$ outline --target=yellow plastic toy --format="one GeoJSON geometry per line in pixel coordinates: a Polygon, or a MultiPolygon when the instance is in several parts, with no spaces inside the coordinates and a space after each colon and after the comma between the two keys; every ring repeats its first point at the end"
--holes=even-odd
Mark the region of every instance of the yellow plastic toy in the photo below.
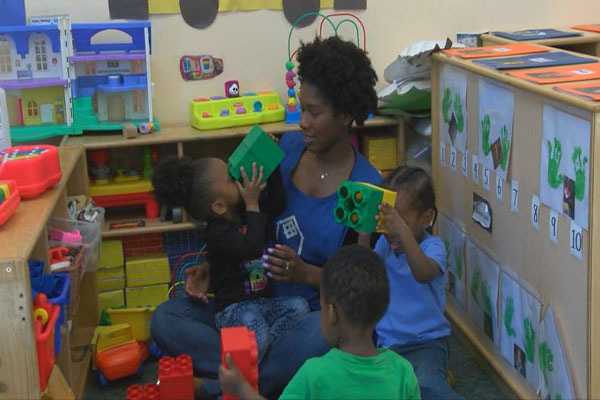
{"type": "Polygon", "coordinates": [[[111,325],[128,324],[131,328],[134,337],[136,341],[146,341],[150,339],[150,322],[151,316],[156,307],[133,307],[135,308],[117,309],[109,309],[107,311],[110,316],[111,325]]]}
{"type": "Polygon", "coordinates": [[[284,120],[285,116],[285,110],[280,101],[279,94],[273,91],[262,91],[257,94],[253,93],[249,93],[243,94],[239,97],[224,98],[220,97],[206,98],[195,98],[190,103],[190,119],[191,125],[197,129],[202,130],[218,129],[223,128],[237,126],[249,125],[280,121],[284,120]]]}
{"type": "Polygon", "coordinates": [[[158,284],[167,283],[170,281],[170,274],[169,261],[166,255],[162,253],[158,254],[153,254],[129,257],[126,260],[126,269],[127,287],[134,287],[158,284]]]}

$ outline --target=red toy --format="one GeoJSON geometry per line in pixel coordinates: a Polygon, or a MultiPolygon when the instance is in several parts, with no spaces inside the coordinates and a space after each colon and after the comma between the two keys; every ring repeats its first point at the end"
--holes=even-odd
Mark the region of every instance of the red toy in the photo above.
{"type": "Polygon", "coordinates": [[[107,386],[109,381],[136,374],[139,376],[143,376],[143,366],[142,355],[138,344],[134,339],[133,334],[129,325],[124,324],[124,326],[116,326],[111,329],[98,333],[96,347],[96,363],[98,367],[98,374],[100,386],[107,386]]]}
{"type": "Polygon", "coordinates": [[[62,177],[57,147],[49,145],[28,145],[12,147],[0,152],[0,179],[9,180],[14,180],[22,198],[27,199],[36,198],[49,188],[56,184],[62,177]]]}
{"type": "Polygon", "coordinates": [[[159,389],[158,385],[150,383],[143,386],[139,385],[132,385],[127,388],[126,396],[126,400],[161,400],[159,389]]]}
{"type": "Polygon", "coordinates": [[[1,227],[16,210],[20,203],[20,194],[14,181],[0,181],[0,225],[1,227]]]}
{"type": "MultiPolygon", "coordinates": [[[[231,328],[225,328],[221,329],[222,358],[222,364],[227,367],[225,356],[229,353],[237,367],[251,386],[258,392],[258,349],[255,337],[255,333],[246,327],[233,327],[231,328]]],[[[222,393],[223,400],[228,400],[237,399],[238,397],[233,395],[222,393]]]]}
{"type": "Polygon", "coordinates": [[[159,360],[159,369],[158,373],[160,400],[194,400],[193,376],[192,361],[190,356],[183,354],[176,358],[170,357],[164,357],[159,360]]]}
{"type": "Polygon", "coordinates": [[[33,314],[34,320],[34,333],[35,337],[39,371],[40,391],[45,390],[55,362],[55,350],[54,345],[55,335],[54,331],[57,320],[59,316],[60,307],[49,302],[45,294],[41,293],[36,295],[34,302],[34,310],[33,314]]]}

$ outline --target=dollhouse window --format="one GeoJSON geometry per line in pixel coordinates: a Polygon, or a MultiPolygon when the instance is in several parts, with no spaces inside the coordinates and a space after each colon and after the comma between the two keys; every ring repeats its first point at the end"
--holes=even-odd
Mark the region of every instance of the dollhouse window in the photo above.
{"type": "Polygon", "coordinates": [[[38,115],[38,107],[36,102],[32,100],[29,100],[27,104],[27,112],[29,117],[37,117],[38,115]]]}
{"type": "Polygon", "coordinates": [[[85,75],[95,75],[96,73],[95,62],[85,62],[84,66],[85,70],[85,75]]]}
{"type": "Polygon", "coordinates": [[[0,73],[8,73],[12,72],[12,65],[10,51],[10,46],[8,40],[4,39],[0,39],[0,73]]]}
{"type": "Polygon", "coordinates": [[[134,59],[135,60],[131,60],[131,74],[141,74],[142,72],[142,60],[134,59]]]}
{"type": "Polygon", "coordinates": [[[135,90],[137,91],[133,91],[133,109],[135,113],[143,112],[145,111],[144,106],[144,98],[143,91],[139,90],[135,90]]]}
{"type": "Polygon", "coordinates": [[[36,66],[38,71],[48,71],[48,63],[47,54],[46,41],[42,39],[37,41],[36,39],[35,44],[36,66]]]}

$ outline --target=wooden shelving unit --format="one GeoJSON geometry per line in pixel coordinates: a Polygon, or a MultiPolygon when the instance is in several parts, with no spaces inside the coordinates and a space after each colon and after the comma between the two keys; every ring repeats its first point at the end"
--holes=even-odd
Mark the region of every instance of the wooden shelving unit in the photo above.
{"type": "MultiPolygon", "coordinates": [[[[31,288],[27,260],[34,259],[48,263],[48,246],[46,228],[48,219],[52,217],[67,218],[67,195],[88,195],[87,168],[83,147],[65,147],[59,149],[62,177],[61,181],[36,199],[23,201],[15,213],[0,229],[0,303],[3,310],[4,321],[0,326],[0,340],[1,379],[4,390],[0,392],[0,399],[11,399],[40,398],[37,356],[33,332],[31,288]]],[[[86,272],[80,283],[80,301],[72,322],[72,329],[70,333],[63,324],[61,352],[56,358],[57,363],[77,398],[81,398],[90,364],[91,352],[89,346],[96,322],[97,308],[96,281],[94,272],[86,272]]]]}
{"type": "MultiPolygon", "coordinates": [[[[173,153],[180,156],[187,155],[194,157],[205,155],[226,157],[235,146],[247,133],[250,127],[246,126],[228,128],[216,130],[200,131],[188,125],[180,125],[164,126],[161,131],[133,139],[126,139],[120,134],[92,134],[80,136],[64,136],[60,146],[82,146],[87,150],[110,149],[121,149],[125,152],[132,148],[150,145],[159,146],[171,145],[166,151],[172,149],[173,153]]],[[[102,238],[119,237],[141,234],[194,229],[194,224],[187,220],[185,215],[182,223],[162,222],[157,219],[152,220],[146,219],[142,213],[130,213],[126,215],[112,215],[109,209],[102,232],[102,238]],[[144,227],[110,230],[110,222],[140,220],[146,222],[144,227]]],[[[388,134],[397,138],[398,163],[403,162],[404,152],[404,124],[396,118],[378,116],[365,122],[364,126],[353,128],[360,134],[379,133],[388,134]]],[[[260,125],[265,131],[278,135],[287,132],[300,131],[299,125],[287,125],[284,121],[260,125]]]]}

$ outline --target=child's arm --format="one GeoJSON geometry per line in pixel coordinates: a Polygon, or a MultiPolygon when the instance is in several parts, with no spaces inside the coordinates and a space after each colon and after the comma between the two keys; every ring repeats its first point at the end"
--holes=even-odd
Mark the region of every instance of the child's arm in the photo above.
{"type": "Polygon", "coordinates": [[[421,283],[426,283],[431,281],[442,273],[439,265],[432,259],[426,256],[420,247],[410,228],[394,208],[387,204],[379,207],[384,215],[375,217],[382,222],[382,227],[388,231],[387,235],[389,243],[397,242],[401,243],[409,264],[412,273],[416,280],[421,283]]]}
{"type": "Polygon", "coordinates": [[[253,399],[251,400],[259,399],[264,400],[265,398],[259,395],[259,393],[255,391],[245,379],[235,364],[230,354],[226,354],[226,361],[229,368],[226,368],[222,363],[219,367],[218,376],[219,374],[219,382],[222,392],[235,395],[239,397],[242,400],[253,399]]]}

